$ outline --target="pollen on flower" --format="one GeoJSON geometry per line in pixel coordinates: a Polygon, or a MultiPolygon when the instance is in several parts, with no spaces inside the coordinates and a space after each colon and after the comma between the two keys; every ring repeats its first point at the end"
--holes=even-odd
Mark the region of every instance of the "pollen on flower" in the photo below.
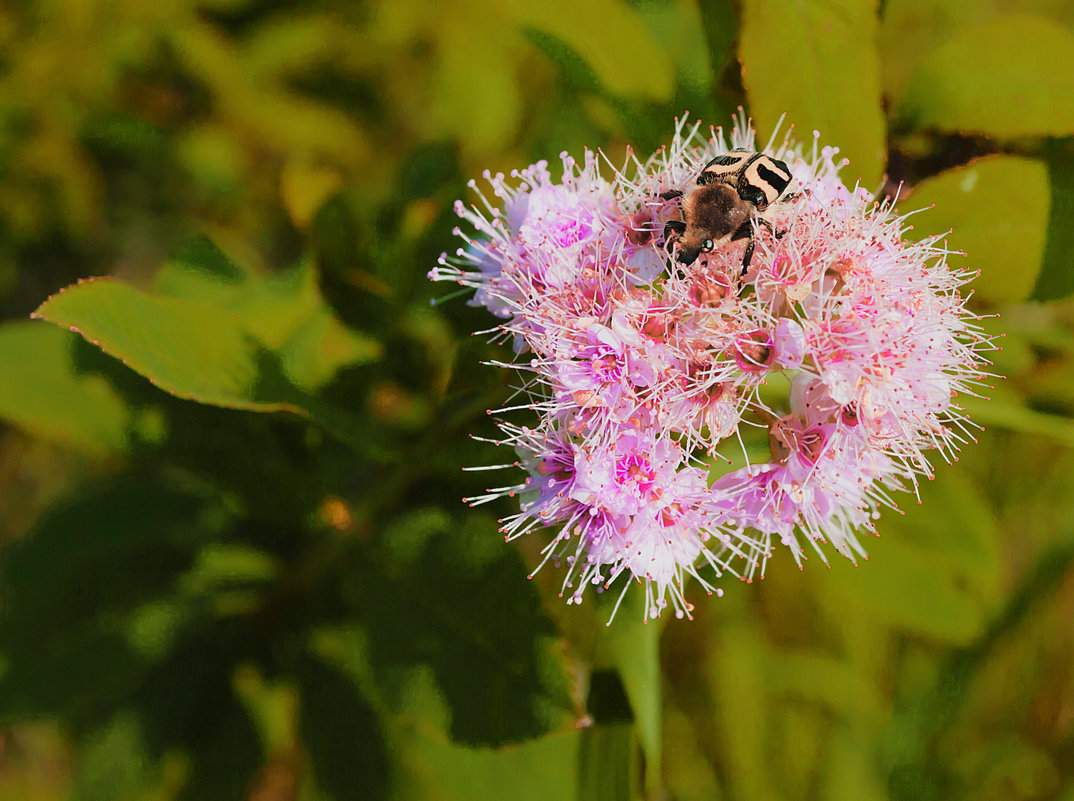
{"type": "Polygon", "coordinates": [[[708,582],[727,573],[749,582],[762,576],[776,546],[788,549],[800,568],[811,549],[827,565],[827,545],[853,562],[867,557],[858,537],[873,532],[880,507],[898,508],[893,495],[933,476],[928,451],[950,461],[974,429],[956,402],[983,385],[988,341],[958,290],[972,274],[950,268],[941,238],[905,242],[906,219],[864,189],[842,184],[837,149],[784,141],[759,148],[747,120],[740,116],[729,135],[678,119],[670,143],[643,162],[630,151],[620,167],[588,149],[580,162],[562,153],[557,178],[544,160],[506,176],[486,172],[474,204],[455,203],[464,247],[440,258],[428,277],[473,290],[472,305],[485,306],[501,323],[486,333],[512,343],[521,384],[511,406],[491,411],[503,435],[494,441],[518,454],[500,468],[522,468],[523,480],[466,500],[475,506],[504,496],[519,498],[519,510],[500,521],[506,539],[550,531],[541,562],[566,567],[560,596],[577,605],[588,587],[625,593],[635,581],[644,587],[646,618],[658,616],[670,605],[680,618],[694,609],[684,596],[689,578],[710,594],[723,594],[708,582]],[[691,262],[678,258],[685,205],[700,176],[719,156],[728,171],[709,174],[736,185],[755,150],[787,167],[791,184],[773,190],[764,215],[751,211],[752,237],[725,237],[691,262]],[[767,444],[767,462],[746,456],[767,444]],[[523,426],[510,421],[518,413],[529,415],[523,426]]]}

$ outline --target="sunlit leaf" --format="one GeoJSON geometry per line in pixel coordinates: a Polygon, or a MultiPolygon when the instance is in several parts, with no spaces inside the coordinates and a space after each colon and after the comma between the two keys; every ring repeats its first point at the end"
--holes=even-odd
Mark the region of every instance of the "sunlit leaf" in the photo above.
{"type": "Polygon", "coordinates": [[[1003,156],[981,160],[922,181],[908,198],[899,204],[900,210],[928,209],[912,218],[914,235],[922,237],[952,231],[947,240],[950,248],[964,250],[966,259],[955,257],[954,266],[980,269],[980,275],[968,286],[980,297],[996,303],[1001,303],[1026,299],[1036,282],[1045,241],[1048,215],[1048,180],[1045,166],[1036,160],[1003,156]]]}
{"type": "Polygon", "coordinates": [[[959,0],[885,0],[881,5],[881,24],[879,40],[882,55],[884,90],[897,108],[914,69],[935,49],[961,31],[1015,11],[1047,17],[1070,28],[1074,26],[1074,7],[1066,0],[979,0],[969,3],[959,0]]]}
{"type": "Polygon", "coordinates": [[[155,287],[166,296],[187,300],[211,302],[236,315],[245,329],[262,345],[280,356],[283,370],[290,381],[303,389],[312,390],[330,381],[341,368],[378,358],[382,350],[379,343],[343,325],[322,298],[313,268],[307,262],[267,277],[256,276],[242,269],[207,239],[197,239],[185,246],[174,260],[157,272],[155,287]]]}
{"type": "Polygon", "coordinates": [[[915,69],[895,116],[900,125],[982,133],[1003,139],[1027,136],[1062,136],[1074,133],[1074,32],[1045,17],[1028,14],[1007,14],[960,30],[933,51],[915,69]],[[983,59],[982,54],[997,54],[983,59]]]}
{"type": "Polygon", "coordinates": [[[787,114],[785,124],[793,124],[798,138],[808,142],[814,129],[820,132],[822,144],[838,147],[851,164],[842,175],[852,183],[859,176],[867,189],[878,186],[886,158],[885,127],[881,108],[880,61],[876,41],[878,23],[875,3],[868,0],[839,0],[833,3],[801,3],[790,0],[761,0],[742,5],[742,25],[739,51],[743,66],[743,81],[749,95],[749,110],[764,137],[771,132],[782,115],[787,114]]]}
{"type": "Polygon", "coordinates": [[[786,651],[773,658],[769,672],[772,693],[817,704],[828,712],[839,714],[850,720],[867,719],[878,723],[884,721],[885,709],[877,688],[870,683],[870,676],[851,660],[839,659],[817,652],[786,651]]]}
{"type": "Polygon", "coordinates": [[[72,348],[77,336],[52,326],[31,322],[14,322],[0,326],[0,416],[38,436],[70,444],[93,453],[105,453],[126,447],[132,414],[114,388],[101,376],[80,374],[75,367],[72,348]]]}
{"type": "Polygon", "coordinates": [[[231,119],[257,132],[262,142],[277,152],[312,151],[326,155],[343,164],[360,164],[368,158],[371,149],[368,135],[354,120],[341,111],[325,104],[310,101],[293,91],[275,76],[258,75],[241,59],[241,53],[221,31],[192,15],[171,25],[168,30],[169,37],[184,64],[205,86],[231,119]]]}
{"type": "Polygon", "coordinates": [[[712,639],[708,649],[709,656],[704,665],[707,682],[705,687],[718,711],[716,723],[723,735],[722,755],[726,769],[725,779],[729,797],[754,798],[774,798],[779,796],[773,786],[773,778],[766,766],[765,755],[767,727],[767,690],[763,673],[767,649],[761,632],[752,630],[744,616],[738,622],[728,621],[712,639]]]}
{"type": "Polygon", "coordinates": [[[344,327],[320,298],[311,270],[297,267],[268,281],[254,282],[221,255],[200,252],[195,270],[180,261],[166,275],[166,287],[178,297],[157,297],[110,278],[85,281],[53,296],[35,312],[35,316],[71,329],[172,395],[204,403],[253,411],[287,411],[307,415],[315,407],[320,420],[338,431],[347,427],[338,414],[304,392],[331,379],[341,367],[377,356],[380,346],[344,327]]]}
{"type": "Polygon", "coordinates": [[[53,296],[35,312],[35,316],[71,329],[172,395],[205,403],[254,411],[290,411],[303,414],[298,395],[283,378],[277,360],[257,344],[236,315],[208,303],[155,297],[113,279],[96,279],[83,282],[53,296]]]}
{"type": "Polygon", "coordinates": [[[323,203],[342,186],[343,180],[339,172],[329,167],[319,166],[302,159],[292,159],[285,165],[281,174],[281,197],[294,225],[301,229],[306,229],[323,203]]]}
{"type": "Polygon", "coordinates": [[[674,87],[674,70],[668,54],[660,48],[638,14],[628,4],[619,0],[602,0],[581,4],[560,0],[543,3],[534,3],[512,0],[510,8],[518,23],[544,32],[563,42],[582,57],[592,69],[602,86],[616,96],[639,96],[658,101],[669,99],[674,87]]]}
{"type": "Polygon", "coordinates": [[[693,709],[688,712],[672,705],[665,705],[665,725],[668,742],[674,743],[674,748],[667,749],[664,754],[665,768],[663,772],[669,794],[683,801],[719,801],[721,795],[713,767],[705,755],[698,732],[691,719],[691,713],[697,713],[693,709]]]}

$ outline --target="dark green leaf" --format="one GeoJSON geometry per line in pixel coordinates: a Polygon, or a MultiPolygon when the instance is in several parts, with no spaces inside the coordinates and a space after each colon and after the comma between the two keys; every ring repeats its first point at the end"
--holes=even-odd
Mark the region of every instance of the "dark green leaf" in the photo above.
{"type": "Polygon", "coordinates": [[[0,719],[5,722],[46,717],[92,722],[98,722],[111,716],[117,704],[137,681],[145,663],[123,635],[118,632],[86,628],[58,634],[43,626],[36,637],[24,632],[14,635],[7,632],[0,633],[0,649],[6,662],[0,675],[0,719]]]}
{"type": "Polygon", "coordinates": [[[822,144],[838,147],[851,164],[842,175],[851,185],[858,176],[868,189],[878,186],[886,157],[885,123],[881,108],[880,63],[876,42],[878,24],[875,1],[867,0],[840,0],[828,3],[803,3],[792,0],[759,0],[742,5],[742,26],[739,50],[743,66],[743,80],[749,96],[749,112],[755,117],[760,134],[767,137],[785,112],[786,124],[794,124],[798,138],[808,142],[814,129],[820,132],[822,144]]]}
{"type": "Polygon", "coordinates": [[[301,709],[299,728],[301,739],[310,755],[317,784],[333,801],[353,801],[387,798],[390,768],[387,750],[375,710],[363,696],[354,682],[344,674],[316,659],[306,656],[300,662],[297,672],[301,709]]]}
{"type": "Polygon", "coordinates": [[[1050,204],[1046,242],[1041,270],[1031,297],[1036,300],[1053,300],[1074,294],[1074,203],[1074,139],[1069,138],[1049,143],[1046,149],[1050,190],[1050,204]]]}
{"type": "Polygon", "coordinates": [[[469,524],[431,537],[415,559],[408,548],[408,562],[400,563],[388,555],[386,564],[372,565],[353,583],[361,595],[356,600],[368,623],[374,664],[381,682],[390,685],[400,669],[423,663],[431,668],[451,710],[450,736],[463,743],[496,744],[538,736],[564,723],[571,708],[555,628],[541,610],[535,587],[525,580],[525,569],[515,549],[505,545],[492,520],[477,516],[469,524]]]}
{"type": "Polygon", "coordinates": [[[217,620],[202,618],[199,625],[188,625],[168,650],[166,657],[157,661],[131,689],[129,703],[138,716],[147,755],[156,760],[180,750],[189,758],[185,780],[180,797],[186,801],[233,801],[246,798],[255,773],[264,761],[264,749],[256,726],[236,694],[236,667],[265,659],[263,633],[248,620],[231,617],[217,620]]]}
{"type": "Polygon", "coordinates": [[[30,533],[6,551],[0,567],[0,581],[5,599],[3,618],[6,627],[32,616],[50,622],[49,627],[78,625],[91,617],[113,610],[127,610],[166,591],[168,582],[190,565],[207,532],[200,527],[210,509],[204,496],[148,478],[128,477],[68,499],[46,514],[30,533]]]}
{"type": "Polygon", "coordinates": [[[190,771],[181,794],[183,801],[237,801],[246,798],[255,773],[263,762],[262,747],[257,729],[246,711],[231,692],[217,694],[214,705],[203,707],[195,734],[189,741],[188,747],[191,760],[190,771]]]}
{"type": "Polygon", "coordinates": [[[713,74],[707,77],[710,85],[720,70],[732,55],[736,35],[738,28],[735,7],[731,0],[712,0],[698,4],[698,9],[701,16],[703,32],[708,51],[708,60],[713,74]]]}
{"type": "Polygon", "coordinates": [[[180,248],[173,260],[174,264],[180,265],[194,273],[200,273],[203,279],[225,286],[242,284],[247,278],[246,272],[211,241],[202,235],[188,242],[180,248]]]}
{"type": "MultiPolygon", "coordinates": [[[[190,565],[208,526],[206,501],[199,495],[146,479],[124,479],[57,507],[5,555],[0,574],[5,604],[0,619],[0,648],[7,666],[0,679],[0,709],[5,717],[46,715],[75,716],[105,711],[129,693],[160,642],[172,635],[166,628],[148,633],[138,627],[146,606],[166,601],[180,573],[190,565]]],[[[156,617],[158,626],[171,626],[175,619],[166,614],[156,617]]]]}

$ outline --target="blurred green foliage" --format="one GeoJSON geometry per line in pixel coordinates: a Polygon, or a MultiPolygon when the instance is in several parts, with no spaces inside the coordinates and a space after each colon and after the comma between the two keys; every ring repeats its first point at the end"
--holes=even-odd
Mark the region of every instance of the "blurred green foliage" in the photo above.
{"type": "Polygon", "coordinates": [[[0,799],[15,801],[451,799],[877,799],[1074,799],[1074,240],[1074,13],[1066,0],[807,0],[596,0],[586,3],[222,0],[11,0],[0,11],[0,511],[0,799]],[[646,152],[665,141],[677,113],[722,125],[744,103],[766,136],[783,113],[807,142],[814,128],[852,160],[845,176],[898,195],[921,237],[951,229],[950,246],[981,272],[972,302],[988,331],[1004,334],[992,400],[966,402],[986,431],[901,514],[885,513],[868,564],[796,571],[777,558],[765,581],[698,602],[695,620],[642,624],[632,595],[610,629],[604,602],[566,608],[551,570],[527,582],[541,542],[504,546],[495,528],[507,505],[471,510],[458,500],[484,486],[459,466],[503,461],[486,442],[489,409],[506,393],[502,376],[478,363],[502,353],[466,333],[488,326],[484,313],[457,302],[431,307],[426,271],[453,242],[451,204],[471,176],[589,147],[646,152]]]}

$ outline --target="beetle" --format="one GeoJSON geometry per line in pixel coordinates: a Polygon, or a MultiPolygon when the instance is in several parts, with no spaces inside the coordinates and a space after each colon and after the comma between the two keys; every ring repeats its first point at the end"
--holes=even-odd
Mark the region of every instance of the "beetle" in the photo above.
{"type": "MultiPolygon", "coordinates": [[[[676,260],[684,266],[692,264],[701,253],[710,252],[730,242],[748,239],[743,260],[742,275],[746,273],[751,261],[755,245],[754,212],[758,222],[779,237],[785,232],[775,233],[771,223],[762,214],[780,200],[791,180],[791,174],[785,162],[765,154],[744,149],[735,149],[708,162],[698,175],[695,187],[686,193],[674,189],[659,196],[666,201],[680,198],[683,220],[667,221],[664,230],[665,249],[676,247],[676,260]]],[[[791,200],[796,195],[788,195],[783,200],[791,200]]]]}

